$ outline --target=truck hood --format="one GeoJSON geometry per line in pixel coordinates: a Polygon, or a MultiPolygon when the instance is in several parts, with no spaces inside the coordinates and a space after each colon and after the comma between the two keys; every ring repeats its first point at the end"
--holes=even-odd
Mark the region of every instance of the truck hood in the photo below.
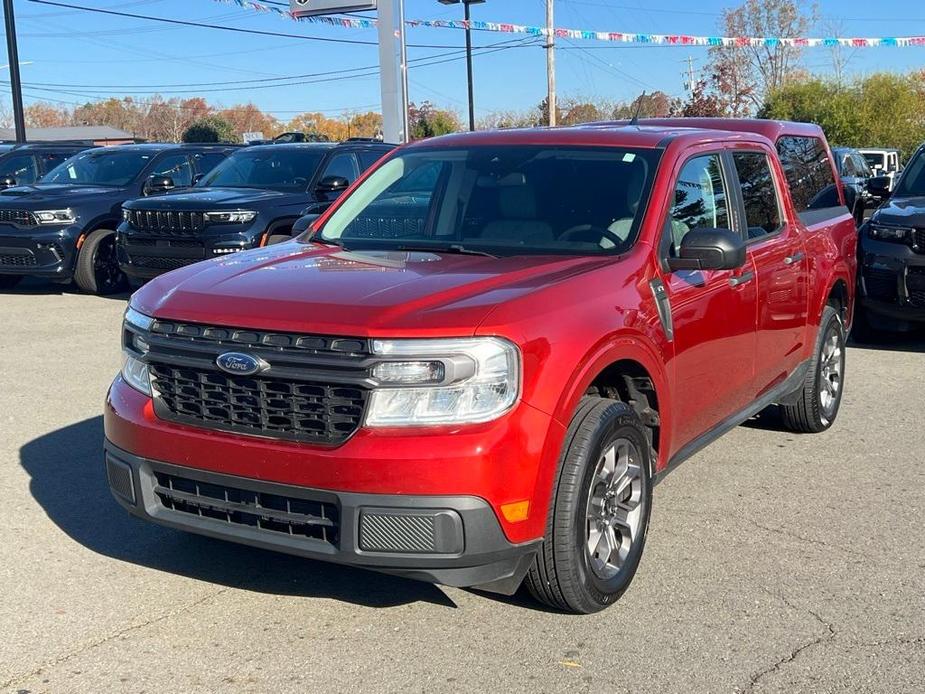
{"type": "Polygon", "coordinates": [[[132,298],[133,307],[145,314],[168,319],[234,327],[347,336],[422,335],[471,335],[494,307],[573,276],[614,262],[613,257],[531,256],[496,258],[422,252],[347,251],[311,243],[290,242],[207,261],[163,275],[139,290],[132,298]]]}
{"type": "Polygon", "coordinates": [[[115,200],[124,199],[124,188],[59,184],[36,184],[25,186],[17,186],[0,191],[0,205],[6,207],[29,208],[45,208],[57,206],[66,206],[78,204],[88,199],[99,200],[105,197],[110,197],[115,200]]]}
{"type": "Polygon", "coordinates": [[[911,197],[895,197],[891,198],[877,209],[872,216],[871,221],[904,226],[925,227],[925,196],[913,196],[911,197]]]}
{"type": "Polygon", "coordinates": [[[158,210],[174,210],[193,211],[223,209],[238,209],[249,207],[271,205],[275,208],[288,205],[296,206],[300,209],[310,201],[306,192],[291,193],[272,190],[264,190],[249,188],[195,188],[164,195],[133,200],[126,206],[133,209],[158,210]]]}

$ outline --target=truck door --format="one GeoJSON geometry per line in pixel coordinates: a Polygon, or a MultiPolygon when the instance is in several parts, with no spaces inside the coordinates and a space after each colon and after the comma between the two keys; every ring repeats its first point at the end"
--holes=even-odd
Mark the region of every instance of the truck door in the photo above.
{"type": "MultiPolygon", "coordinates": [[[[750,259],[744,267],[734,270],[665,272],[652,291],[665,293],[662,304],[669,313],[675,354],[671,371],[674,385],[672,438],[675,452],[749,404],[754,376],[757,287],[752,264],[750,259]]],[[[685,234],[695,228],[720,228],[736,230],[733,196],[730,192],[730,176],[735,176],[722,152],[708,152],[691,155],[676,171],[673,196],[664,226],[660,252],[662,258],[675,256],[685,234]]]]}
{"type": "Polygon", "coordinates": [[[764,150],[749,151],[738,149],[730,153],[738,191],[738,214],[747,233],[747,252],[754,264],[757,275],[758,307],[754,399],[792,373],[804,358],[806,351],[808,303],[808,262],[800,222],[786,219],[781,193],[784,182],[771,165],[770,153],[764,150]]]}

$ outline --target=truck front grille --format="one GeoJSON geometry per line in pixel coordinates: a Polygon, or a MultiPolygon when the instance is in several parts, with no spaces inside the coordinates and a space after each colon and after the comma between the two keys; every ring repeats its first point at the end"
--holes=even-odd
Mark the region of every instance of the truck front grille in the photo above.
{"type": "Polygon", "coordinates": [[[925,254],[925,229],[915,229],[913,232],[913,250],[920,254],[925,254]]]}
{"type": "Polygon", "coordinates": [[[16,226],[28,227],[37,226],[36,220],[33,214],[26,210],[4,209],[0,209],[0,223],[12,224],[16,226]]]}
{"type": "Polygon", "coordinates": [[[129,223],[135,229],[167,236],[180,236],[191,235],[201,232],[205,227],[205,221],[203,212],[189,211],[135,210],[129,210],[129,223]]]}
{"type": "Polygon", "coordinates": [[[216,370],[180,367],[159,363],[149,363],[154,385],[158,393],[157,401],[169,414],[168,418],[245,433],[325,443],[338,443],[344,441],[360,426],[366,403],[367,390],[360,388],[313,382],[292,381],[272,378],[232,376],[216,370]]]}
{"type": "Polygon", "coordinates": [[[154,495],[162,506],[173,511],[241,526],[248,526],[264,531],[320,541],[336,547],[339,540],[339,507],[328,501],[286,496],[199,481],[155,470],[154,495]]]}
{"type": "Polygon", "coordinates": [[[869,268],[865,268],[863,272],[863,277],[866,290],[869,297],[876,300],[885,301],[895,301],[897,298],[898,277],[894,272],[887,270],[869,268]]]}

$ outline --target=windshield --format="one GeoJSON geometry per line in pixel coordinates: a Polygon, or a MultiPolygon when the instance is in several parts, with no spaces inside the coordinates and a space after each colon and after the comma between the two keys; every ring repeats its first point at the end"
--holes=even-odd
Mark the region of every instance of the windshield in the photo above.
{"type": "Polygon", "coordinates": [[[285,148],[278,145],[265,148],[239,151],[227,158],[196,184],[200,187],[238,187],[268,189],[291,192],[305,191],[309,182],[325,154],[327,149],[306,147],[294,148],[285,148]]]}
{"type": "Polygon", "coordinates": [[[925,196],[925,149],[920,149],[913,157],[906,167],[902,174],[894,192],[894,196],[903,196],[907,197],[918,196],[925,196]]]}
{"type": "Polygon", "coordinates": [[[658,150],[583,147],[494,146],[439,150],[412,150],[394,157],[379,168],[342,204],[322,228],[320,239],[342,243],[351,250],[362,248],[397,249],[411,247],[437,250],[451,246],[498,255],[537,254],[598,254],[623,252],[634,244],[660,154],[658,150]]]}
{"type": "Polygon", "coordinates": [[[864,153],[863,155],[870,167],[874,168],[878,167],[882,168],[886,168],[886,153],[864,153]]]}
{"type": "Polygon", "coordinates": [[[157,153],[135,150],[100,150],[81,153],[66,160],[43,177],[42,183],[74,184],[119,187],[131,183],[154,157],[157,153]]]}

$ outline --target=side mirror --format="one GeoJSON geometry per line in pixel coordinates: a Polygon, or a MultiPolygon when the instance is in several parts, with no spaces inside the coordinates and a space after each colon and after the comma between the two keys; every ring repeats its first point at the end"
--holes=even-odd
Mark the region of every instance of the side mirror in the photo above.
{"type": "Polygon", "coordinates": [[[163,193],[173,189],[175,186],[173,179],[168,176],[163,176],[156,175],[149,177],[145,183],[143,191],[145,195],[149,195],[163,193]]]}
{"type": "Polygon", "coordinates": [[[296,236],[301,234],[308,230],[311,226],[321,215],[320,213],[312,213],[304,215],[295,221],[292,228],[292,235],[296,236]]]}
{"type": "Polygon", "coordinates": [[[17,185],[16,180],[14,177],[8,175],[0,177],[0,189],[4,189],[16,186],[17,185]]]}
{"type": "Polygon", "coordinates": [[[679,251],[679,257],[667,259],[670,270],[732,270],[743,266],[746,261],[746,247],[741,237],[727,229],[714,229],[700,228],[689,231],[683,238],[679,251]]]}
{"type": "Polygon", "coordinates": [[[350,183],[345,177],[333,175],[323,178],[317,185],[317,190],[322,193],[330,195],[338,195],[348,188],[350,183]]]}
{"type": "Polygon", "coordinates": [[[882,175],[873,177],[868,180],[867,187],[868,192],[875,197],[886,199],[890,197],[891,193],[891,180],[889,176],[882,175]]]}

